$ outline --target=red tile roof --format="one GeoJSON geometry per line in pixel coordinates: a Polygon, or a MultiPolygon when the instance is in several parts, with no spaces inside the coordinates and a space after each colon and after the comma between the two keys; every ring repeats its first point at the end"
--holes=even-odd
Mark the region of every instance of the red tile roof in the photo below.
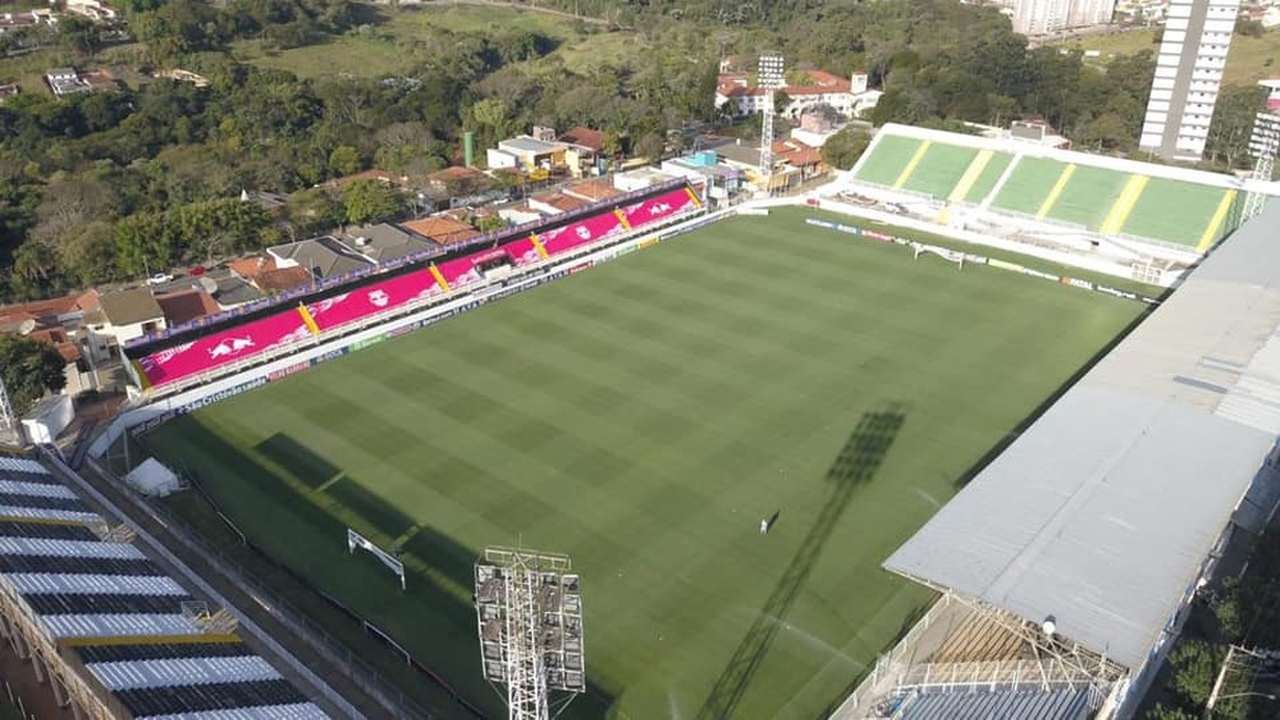
{"type": "Polygon", "coordinates": [[[480,235],[479,231],[468,224],[449,216],[441,215],[428,217],[402,224],[402,227],[441,245],[467,240],[480,235]]]}
{"type": "Polygon", "coordinates": [[[281,292],[310,283],[313,279],[310,273],[306,268],[299,266],[265,270],[256,276],[254,283],[261,291],[268,293],[281,292]]]}
{"type": "Polygon", "coordinates": [[[613,185],[609,179],[603,178],[595,178],[595,179],[579,182],[564,188],[564,192],[569,195],[591,201],[596,201],[616,196],[621,194],[613,185]]]}
{"type": "Polygon", "coordinates": [[[173,326],[183,324],[207,315],[218,313],[221,309],[213,298],[208,293],[201,290],[191,290],[155,296],[155,300],[159,304],[168,325],[173,326]]]}
{"type": "Polygon", "coordinates": [[[560,141],[589,148],[596,152],[602,152],[604,148],[604,132],[580,126],[577,126],[567,131],[559,137],[560,141]]]}
{"type": "Polygon", "coordinates": [[[531,200],[541,203],[554,208],[562,212],[568,212],[582,207],[589,204],[588,201],[559,192],[552,192],[539,195],[532,196],[531,200]]]}
{"type": "Polygon", "coordinates": [[[822,163],[821,153],[818,149],[796,140],[781,140],[774,142],[772,149],[775,157],[793,166],[807,166],[822,163]]]}
{"type": "Polygon", "coordinates": [[[257,255],[230,261],[227,266],[238,275],[247,280],[252,281],[262,273],[277,269],[277,265],[274,257],[267,255],[257,255]]]}
{"type": "MultiPolygon", "coordinates": [[[[801,96],[851,92],[851,80],[822,70],[805,70],[804,72],[811,82],[805,85],[788,85],[782,90],[791,97],[801,96]]],[[[717,93],[730,97],[763,95],[765,91],[761,88],[748,86],[749,80],[747,75],[739,73],[720,75],[717,86],[717,93]]]]}

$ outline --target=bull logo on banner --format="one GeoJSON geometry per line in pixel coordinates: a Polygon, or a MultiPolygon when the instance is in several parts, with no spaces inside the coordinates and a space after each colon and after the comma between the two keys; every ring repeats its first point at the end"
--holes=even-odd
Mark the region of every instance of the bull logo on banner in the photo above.
{"type": "Polygon", "coordinates": [[[382,308],[387,306],[390,302],[390,296],[384,291],[379,289],[371,292],[368,295],[369,302],[376,307],[382,308]]]}
{"type": "Polygon", "coordinates": [[[575,232],[580,239],[587,240],[591,239],[591,230],[584,225],[581,225],[576,228],[575,232]]]}
{"type": "Polygon", "coordinates": [[[255,344],[251,337],[245,337],[241,338],[233,338],[221,342],[209,350],[209,354],[211,359],[232,355],[255,346],[255,344]]]}
{"type": "Polygon", "coordinates": [[[649,212],[650,215],[656,215],[668,213],[672,210],[672,206],[666,202],[660,202],[662,203],[657,203],[650,207],[649,212]]]}

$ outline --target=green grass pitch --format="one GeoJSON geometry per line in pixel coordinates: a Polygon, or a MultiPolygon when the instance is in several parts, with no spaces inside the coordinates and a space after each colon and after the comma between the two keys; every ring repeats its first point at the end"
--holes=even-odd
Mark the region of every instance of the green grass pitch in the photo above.
{"type": "Polygon", "coordinates": [[[964,474],[1141,312],[1142,306],[990,268],[954,265],[928,255],[913,261],[909,250],[803,224],[813,211],[790,209],[726,221],[210,407],[159,428],[149,440],[162,456],[194,471],[240,527],[279,559],[378,623],[467,697],[497,715],[498,698],[480,679],[471,596],[471,564],[484,545],[511,544],[571,554],[583,581],[591,694],[570,708],[580,718],[812,718],[836,701],[931,598],[927,590],[881,570],[880,563],[955,493],[964,474]],[[348,555],[343,531],[347,524],[402,553],[410,572],[407,594],[372,558],[348,555]],[[758,533],[759,519],[780,512],[769,535],[758,533]]]}

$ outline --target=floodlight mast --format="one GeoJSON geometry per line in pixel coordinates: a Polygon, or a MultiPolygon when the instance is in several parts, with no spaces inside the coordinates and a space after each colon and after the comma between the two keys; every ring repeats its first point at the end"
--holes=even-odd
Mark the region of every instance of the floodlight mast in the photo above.
{"type": "MultiPolygon", "coordinates": [[[[1275,157],[1280,153],[1280,114],[1265,112],[1256,114],[1250,140],[1250,150],[1255,158],[1255,164],[1251,179],[1260,182],[1269,182],[1273,181],[1275,157]]],[[[1269,197],[1258,190],[1247,193],[1242,214],[1244,221],[1250,220],[1261,212],[1269,197]]]]}
{"type": "Polygon", "coordinates": [[[549,720],[563,710],[576,695],[586,691],[581,599],[578,576],[570,573],[572,568],[569,556],[492,546],[476,564],[476,606],[482,665],[485,677],[492,685],[504,685],[510,720],[549,720]],[[557,691],[569,693],[553,701],[551,693],[557,691]]]}
{"type": "Polygon", "coordinates": [[[13,410],[2,378],[0,378],[0,430],[12,432],[16,429],[17,420],[14,416],[13,410]]]}
{"type": "Polygon", "coordinates": [[[773,165],[772,145],[774,132],[775,98],[776,91],[785,86],[784,57],[777,54],[766,53],[759,56],[757,75],[757,85],[765,91],[762,118],[760,161],[760,172],[765,177],[766,192],[770,192],[772,187],[773,165]]]}

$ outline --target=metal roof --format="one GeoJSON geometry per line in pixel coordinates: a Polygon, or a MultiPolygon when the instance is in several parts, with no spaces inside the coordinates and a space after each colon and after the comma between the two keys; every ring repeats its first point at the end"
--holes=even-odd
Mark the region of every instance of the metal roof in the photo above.
{"type": "Polygon", "coordinates": [[[1136,671],[1195,584],[1206,559],[1255,477],[1273,479],[1265,460],[1280,433],[1280,244],[1273,229],[1280,226],[1280,202],[1272,201],[1263,214],[1241,228],[1197,268],[1177,291],[1099,362],[884,564],[889,570],[980,599],[1035,622],[1052,616],[1060,633],[1136,671]]]}
{"type": "Polygon", "coordinates": [[[993,718],[1034,718],[1038,720],[1084,720],[1090,712],[1088,689],[1060,689],[1051,691],[1029,690],[969,691],[930,693],[914,696],[903,705],[895,717],[901,720],[989,720],[993,718]]]}

